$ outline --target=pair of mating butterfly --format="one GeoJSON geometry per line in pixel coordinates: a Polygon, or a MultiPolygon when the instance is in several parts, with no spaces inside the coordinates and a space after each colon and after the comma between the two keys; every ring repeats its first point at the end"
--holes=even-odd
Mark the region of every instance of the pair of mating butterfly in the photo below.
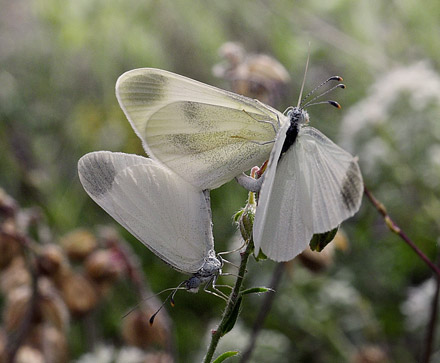
{"type": "Polygon", "coordinates": [[[222,266],[221,260],[214,251],[208,190],[216,188],[236,177],[254,191],[261,187],[253,230],[256,256],[260,249],[269,258],[276,261],[289,261],[306,248],[314,234],[328,232],[358,211],[363,191],[363,182],[356,158],[336,145],[316,129],[306,126],[309,120],[307,112],[300,106],[290,108],[283,114],[258,101],[226,91],[162,70],[145,68],[129,71],[119,78],[116,85],[117,99],[150,158],[133,155],[103,151],[90,153],[80,159],[78,167],[81,182],[92,199],[158,256],[177,270],[194,275],[186,283],[186,289],[197,289],[201,283],[215,280],[222,266]],[[263,182],[239,175],[269,158],[268,166],[262,178],[263,182]]]}

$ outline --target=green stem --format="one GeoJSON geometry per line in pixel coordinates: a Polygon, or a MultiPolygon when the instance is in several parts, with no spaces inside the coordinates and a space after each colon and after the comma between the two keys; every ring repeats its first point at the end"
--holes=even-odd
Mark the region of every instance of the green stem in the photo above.
{"type": "Polygon", "coordinates": [[[210,363],[217,347],[219,341],[222,336],[228,321],[240,296],[240,292],[242,284],[246,270],[247,262],[253,248],[253,241],[251,240],[248,244],[246,249],[241,255],[241,261],[236,282],[232,292],[231,293],[226,307],[221,320],[216,330],[212,333],[211,340],[208,350],[204,358],[203,363],[210,363]]]}

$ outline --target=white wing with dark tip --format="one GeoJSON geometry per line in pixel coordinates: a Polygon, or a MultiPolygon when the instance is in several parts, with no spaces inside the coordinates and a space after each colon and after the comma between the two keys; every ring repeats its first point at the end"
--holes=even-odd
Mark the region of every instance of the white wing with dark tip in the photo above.
{"type": "Polygon", "coordinates": [[[94,201],[160,258],[178,270],[187,273],[196,273],[201,269],[208,257],[212,255],[214,246],[208,202],[205,198],[204,194],[155,161],[141,156],[103,151],[90,153],[84,156],[79,160],[78,169],[80,180],[85,190],[94,201]]]}
{"type": "Polygon", "coordinates": [[[357,159],[335,144],[319,131],[311,127],[302,127],[299,132],[296,142],[279,158],[283,140],[277,141],[267,169],[260,194],[260,198],[256,213],[254,227],[254,242],[257,255],[260,248],[266,256],[276,261],[287,261],[292,259],[308,246],[313,234],[327,232],[337,227],[341,222],[355,214],[360,207],[363,191],[363,183],[357,159]]]}
{"type": "Polygon", "coordinates": [[[243,172],[264,162],[269,156],[274,140],[279,128],[287,120],[283,114],[257,101],[234,93],[219,89],[167,71],[149,68],[143,68],[129,71],[120,76],[116,85],[116,94],[120,105],[136,133],[140,138],[148,155],[165,165],[200,190],[216,188],[243,172]]]}

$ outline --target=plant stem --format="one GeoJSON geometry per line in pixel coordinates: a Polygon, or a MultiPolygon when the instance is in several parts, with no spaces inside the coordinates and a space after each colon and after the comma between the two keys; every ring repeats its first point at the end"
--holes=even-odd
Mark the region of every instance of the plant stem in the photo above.
{"type": "Polygon", "coordinates": [[[206,354],[203,361],[205,363],[210,363],[217,347],[219,341],[223,334],[225,327],[236,304],[240,296],[240,292],[242,284],[246,270],[247,262],[253,248],[253,241],[251,240],[248,244],[245,251],[241,255],[241,261],[236,282],[232,292],[231,293],[226,307],[221,320],[216,330],[212,332],[211,341],[206,354]]]}
{"type": "Polygon", "coordinates": [[[269,287],[275,291],[268,292],[264,298],[264,299],[253,326],[250,339],[247,347],[244,351],[240,363],[244,363],[249,361],[253,352],[257,338],[263,326],[265,320],[272,307],[272,305],[276,295],[276,291],[282,279],[283,274],[285,269],[285,264],[284,262],[278,263],[273,272],[271,281],[269,287]]]}
{"type": "Polygon", "coordinates": [[[433,348],[433,343],[435,339],[437,322],[438,312],[439,299],[440,289],[440,279],[436,279],[436,285],[434,295],[432,299],[431,306],[430,317],[426,335],[424,355],[422,361],[424,363],[429,363],[431,356],[433,348]]]}
{"type": "Polygon", "coordinates": [[[401,229],[391,218],[388,213],[384,205],[374,197],[374,196],[364,184],[364,192],[367,197],[370,201],[384,218],[385,223],[390,230],[396,234],[413,249],[418,256],[430,267],[437,276],[437,279],[440,279],[440,268],[433,263],[429,259],[417,246],[401,229]]]}

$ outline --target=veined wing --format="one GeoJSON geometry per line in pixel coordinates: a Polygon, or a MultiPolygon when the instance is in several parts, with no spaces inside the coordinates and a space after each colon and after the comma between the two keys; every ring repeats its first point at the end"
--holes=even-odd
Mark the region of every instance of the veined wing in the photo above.
{"type": "Polygon", "coordinates": [[[334,143],[318,130],[311,127],[305,127],[301,130],[297,141],[303,150],[303,159],[306,181],[308,186],[312,207],[313,233],[320,233],[326,232],[336,227],[343,221],[352,216],[359,210],[363,194],[363,182],[357,159],[334,143]]]}
{"type": "Polygon", "coordinates": [[[267,257],[275,261],[287,261],[292,259],[306,248],[313,235],[311,219],[311,206],[308,191],[303,189],[306,185],[303,170],[304,165],[301,160],[301,155],[298,155],[298,146],[296,141],[285,154],[279,159],[285,136],[285,131],[283,137],[277,141],[269,163],[260,193],[260,198],[256,213],[254,225],[254,239],[256,254],[260,248],[267,257]]]}
{"type": "Polygon", "coordinates": [[[116,94],[120,104],[136,133],[141,138],[144,147],[149,156],[158,160],[193,185],[200,189],[213,189],[228,181],[237,175],[265,161],[268,157],[280,124],[286,122],[286,117],[278,111],[255,100],[213,87],[173,73],[157,69],[143,68],[124,73],[118,80],[116,86],[116,94]]]}
{"type": "MultiPolygon", "coordinates": [[[[276,261],[288,261],[303,251],[309,243],[313,234],[327,232],[338,226],[341,222],[356,213],[360,206],[363,190],[362,177],[356,159],[347,152],[335,144],[319,131],[310,127],[305,127],[300,130],[296,141],[283,156],[277,165],[272,160],[278,160],[275,152],[271,158],[266,177],[261,190],[260,199],[255,218],[254,229],[254,237],[256,252],[260,249],[270,258],[276,261]],[[276,165],[276,172],[272,171],[276,165]]],[[[279,148],[278,139],[274,151],[279,148]]]]}
{"type": "Polygon", "coordinates": [[[94,201],[160,258],[178,270],[187,273],[195,273],[201,268],[210,252],[214,248],[209,211],[206,199],[202,193],[170,171],[153,160],[139,156],[120,153],[115,153],[103,151],[90,153],[79,159],[78,168],[80,179],[86,191],[94,201]]]}

